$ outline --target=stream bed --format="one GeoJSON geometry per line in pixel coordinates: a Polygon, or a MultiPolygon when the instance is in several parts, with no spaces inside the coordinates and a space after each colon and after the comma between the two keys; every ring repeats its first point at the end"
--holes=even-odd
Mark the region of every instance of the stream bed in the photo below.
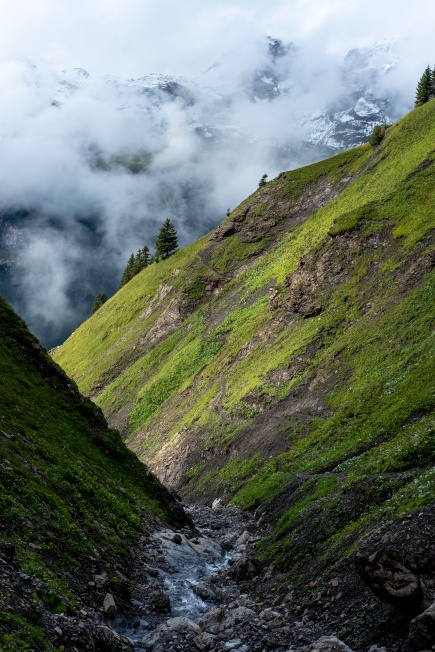
{"type": "MultiPolygon", "coordinates": [[[[131,596],[135,613],[119,612],[112,625],[117,633],[129,638],[134,652],[268,652],[294,652],[301,650],[324,634],[324,630],[309,611],[294,601],[293,591],[289,586],[286,593],[276,593],[273,565],[265,566],[257,562],[255,556],[255,545],[259,538],[259,524],[235,507],[216,504],[215,508],[194,506],[188,509],[196,528],[176,531],[168,529],[150,533],[143,537],[136,561],[137,574],[131,596]]],[[[322,641],[326,647],[315,648],[324,652],[350,652],[349,648],[337,638],[333,627],[322,641]]]]}
{"type": "Polygon", "coordinates": [[[131,598],[137,613],[133,615],[120,612],[113,622],[113,630],[133,641],[137,652],[153,649],[167,624],[175,629],[192,630],[190,634],[198,634],[200,629],[197,624],[215,605],[230,602],[240,594],[237,584],[224,577],[229,565],[242,554],[249,536],[246,528],[248,520],[237,508],[223,508],[216,504],[215,508],[193,507],[188,509],[197,529],[193,532],[186,529],[178,531],[167,529],[152,533],[144,544],[144,585],[131,598]]]}

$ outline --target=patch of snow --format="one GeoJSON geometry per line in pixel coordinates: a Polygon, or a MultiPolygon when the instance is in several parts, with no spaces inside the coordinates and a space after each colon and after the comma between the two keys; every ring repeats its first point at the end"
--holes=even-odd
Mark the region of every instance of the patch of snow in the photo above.
{"type": "Polygon", "coordinates": [[[375,104],[362,97],[357,102],[354,108],[356,114],[361,117],[365,117],[373,115],[378,115],[380,112],[380,108],[375,104]]]}

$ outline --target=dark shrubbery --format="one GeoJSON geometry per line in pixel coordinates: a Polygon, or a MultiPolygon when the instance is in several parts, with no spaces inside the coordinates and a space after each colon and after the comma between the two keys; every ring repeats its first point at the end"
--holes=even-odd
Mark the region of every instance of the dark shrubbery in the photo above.
{"type": "Polygon", "coordinates": [[[377,146],[381,143],[384,138],[385,134],[385,126],[383,125],[376,125],[373,130],[369,140],[370,145],[374,146],[373,147],[377,146]]]}

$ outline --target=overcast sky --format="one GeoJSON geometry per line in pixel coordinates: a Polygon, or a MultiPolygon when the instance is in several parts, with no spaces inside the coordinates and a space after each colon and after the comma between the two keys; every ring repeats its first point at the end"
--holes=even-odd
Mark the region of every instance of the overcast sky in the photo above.
{"type": "MultiPolygon", "coordinates": [[[[0,0],[0,217],[21,209],[32,214],[23,236],[11,231],[10,244],[22,238],[25,246],[16,248],[11,300],[39,336],[52,345],[87,315],[90,292],[113,292],[130,253],[145,244],[153,246],[160,224],[168,216],[176,222],[181,247],[209,230],[254,189],[261,175],[302,165],[326,154],[306,148],[303,116],[320,114],[350,90],[343,86],[343,59],[350,48],[371,48],[376,41],[394,41],[394,46],[375,48],[380,54],[369,61],[372,69],[381,73],[374,81],[361,81],[377,97],[389,97],[392,121],[412,107],[416,84],[428,62],[433,66],[433,0],[326,0],[0,0]],[[138,84],[114,83],[108,75],[124,80],[141,77],[152,72],[196,78],[181,87],[193,89],[194,102],[185,109],[178,100],[157,106],[152,94],[137,92],[138,84]],[[255,100],[245,90],[258,71],[270,70],[271,61],[265,35],[295,46],[273,63],[279,78],[289,81],[289,91],[272,102],[255,100]],[[135,175],[115,161],[139,158],[149,160],[145,174],[135,175]],[[221,130],[213,148],[196,133],[195,124],[221,130]],[[112,165],[105,171],[96,164],[96,154],[112,165]],[[72,69],[82,68],[90,72],[89,78],[72,69]],[[219,66],[204,75],[216,62],[219,66]]],[[[351,88],[361,83],[358,62],[351,88]]]]}
{"type": "Polygon", "coordinates": [[[189,75],[199,74],[226,51],[238,46],[241,41],[257,39],[265,34],[311,46],[317,50],[344,55],[352,47],[367,45],[378,39],[397,37],[404,39],[404,53],[411,54],[419,70],[432,56],[434,0],[381,0],[188,0],[13,0],[1,0],[0,43],[0,58],[23,56],[31,58],[40,57],[60,66],[82,66],[95,74],[110,73],[127,77],[138,76],[150,72],[164,72],[189,75]]]}

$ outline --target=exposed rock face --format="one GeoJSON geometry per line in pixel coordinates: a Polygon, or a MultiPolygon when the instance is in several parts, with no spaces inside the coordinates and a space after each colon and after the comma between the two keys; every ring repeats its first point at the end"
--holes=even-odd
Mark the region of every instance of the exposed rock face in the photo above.
{"type": "Polygon", "coordinates": [[[297,269],[286,277],[281,293],[273,287],[269,292],[269,309],[273,311],[280,308],[292,313],[296,313],[306,318],[317,315],[322,311],[322,297],[333,287],[350,278],[358,261],[354,254],[355,251],[362,252],[369,248],[376,249],[380,246],[386,246],[386,243],[380,243],[377,238],[365,239],[358,234],[352,233],[346,233],[333,237],[327,236],[323,243],[324,250],[320,255],[308,254],[301,259],[297,269]]]}
{"type": "Polygon", "coordinates": [[[285,196],[277,197],[271,195],[266,184],[260,193],[250,199],[250,204],[243,203],[230,219],[223,222],[212,234],[209,239],[212,242],[219,242],[237,233],[242,243],[252,243],[260,241],[265,237],[281,230],[287,225],[297,226],[306,220],[309,216],[328,204],[343,190],[346,184],[332,186],[324,177],[316,182],[308,186],[297,199],[291,202],[285,196]],[[267,201],[267,210],[264,208],[267,201]]]}

